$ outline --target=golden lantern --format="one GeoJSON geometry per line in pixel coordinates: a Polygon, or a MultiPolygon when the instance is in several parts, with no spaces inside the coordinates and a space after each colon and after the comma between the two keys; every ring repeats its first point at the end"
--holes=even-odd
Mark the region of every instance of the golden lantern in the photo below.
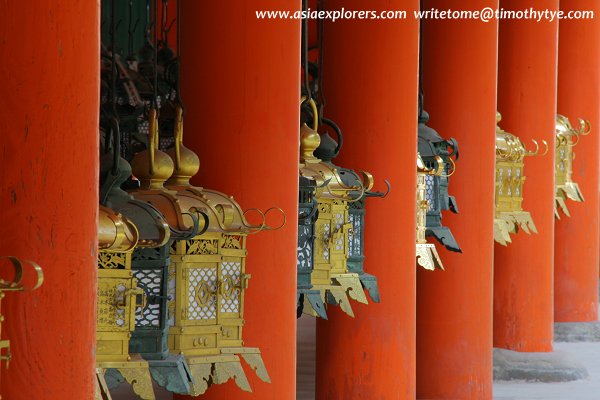
{"type": "Polygon", "coordinates": [[[560,219],[560,215],[558,209],[560,208],[566,216],[571,217],[565,201],[567,198],[577,202],[583,202],[584,198],[577,183],[573,181],[573,163],[575,156],[573,149],[579,142],[580,136],[584,136],[589,134],[591,130],[591,123],[587,121],[579,118],[580,128],[576,130],[572,126],[568,118],[559,114],[556,119],[556,136],[555,181],[555,214],[556,218],[560,219]]]}
{"type": "MultiPolygon", "coordinates": [[[[528,234],[538,232],[529,212],[523,210],[522,206],[523,198],[523,186],[526,179],[524,172],[524,157],[529,156],[539,155],[539,146],[536,141],[532,140],[536,148],[534,151],[528,151],[519,137],[503,130],[497,124],[496,131],[496,150],[495,205],[494,236],[495,241],[505,246],[511,242],[510,233],[517,233],[520,228],[528,234]]],[[[497,112],[496,123],[501,122],[501,114],[497,112]]],[[[548,145],[546,141],[542,141],[546,148],[544,155],[548,153],[548,145]]]]}
{"type": "Polygon", "coordinates": [[[263,216],[263,222],[257,227],[249,224],[240,206],[232,197],[217,191],[192,186],[188,180],[199,172],[200,163],[196,154],[182,144],[183,128],[182,109],[178,106],[175,124],[175,147],[168,152],[174,161],[174,172],[165,186],[175,194],[182,209],[190,213],[200,213],[206,217],[207,222],[202,232],[188,239],[174,242],[171,248],[168,286],[170,299],[168,306],[169,328],[168,344],[171,352],[183,354],[190,370],[192,381],[190,394],[195,396],[204,393],[210,385],[221,384],[232,378],[243,391],[251,391],[250,385],[239,360],[243,358],[264,382],[271,382],[258,348],[243,347],[244,299],[250,277],[245,268],[247,235],[271,228],[266,226],[264,219],[272,209],[264,213],[257,212],[263,216]]]}
{"type": "Polygon", "coordinates": [[[132,385],[134,392],[144,400],[155,400],[148,363],[140,357],[129,353],[129,340],[135,327],[136,308],[144,304],[145,299],[144,292],[137,287],[137,282],[131,271],[131,254],[138,243],[139,236],[136,226],[125,217],[106,207],[100,205],[98,232],[98,277],[97,340],[96,354],[98,379],[97,398],[111,398],[108,389],[111,385],[106,383],[107,374],[113,374],[113,381],[118,381],[120,377],[114,377],[115,371],[132,385]]]}

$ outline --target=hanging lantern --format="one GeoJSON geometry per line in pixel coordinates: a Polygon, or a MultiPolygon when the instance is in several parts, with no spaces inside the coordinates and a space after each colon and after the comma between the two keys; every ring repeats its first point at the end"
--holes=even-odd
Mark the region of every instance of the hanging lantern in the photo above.
{"type": "Polygon", "coordinates": [[[448,194],[449,177],[455,172],[455,161],[459,157],[457,141],[453,138],[445,140],[433,129],[426,125],[429,119],[429,114],[423,110],[419,115],[418,134],[418,150],[422,160],[428,169],[437,169],[436,157],[440,157],[444,163],[444,173],[440,175],[428,174],[424,175],[426,187],[425,195],[429,205],[426,215],[426,236],[433,236],[450,251],[462,252],[460,248],[448,227],[442,225],[442,211],[449,210],[454,213],[458,213],[455,197],[448,194]]]}
{"type": "MultiPolygon", "coordinates": [[[[362,286],[368,288],[374,302],[380,301],[375,277],[364,272],[363,258],[364,203],[351,209],[351,204],[361,201],[369,193],[374,196],[384,197],[383,193],[370,193],[374,181],[370,174],[363,172],[364,181],[353,171],[335,166],[331,161],[337,155],[340,146],[326,134],[323,143],[317,131],[318,117],[316,106],[313,100],[308,99],[312,109],[313,129],[304,124],[301,129],[300,176],[314,181],[316,185],[316,197],[318,204],[318,217],[315,222],[315,231],[314,262],[311,280],[314,290],[319,290],[322,301],[331,304],[340,305],[341,309],[349,315],[354,316],[348,297],[364,304],[369,304],[362,286]],[[322,159],[316,158],[317,153],[322,159]]],[[[312,315],[319,316],[319,312],[315,310],[309,300],[305,297],[304,311],[312,315]]]]}
{"type": "Polygon", "coordinates": [[[559,114],[556,119],[556,146],[555,185],[556,189],[555,198],[555,216],[560,220],[559,207],[567,217],[571,217],[565,201],[568,198],[577,202],[583,202],[584,198],[577,183],[573,181],[572,177],[573,173],[573,163],[575,156],[573,149],[579,142],[581,136],[587,136],[591,131],[591,127],[590,122],[579,118],[580,128],[577,130],[573,128],[568,118],[559,114]]]}
{"type": "MultiPolygon", "coordinates": [[[[139,241],[138,231],[134,224],[111,209],[100,206],[99,217],[98,238],[99,242],[98,265],[98,281],[97,338],[96,355],[98,376],[101,390],[110,388],[112,384],[105,385],[107,369],[117,374],[131,384],[135,393],[145,400],[155,400],[148,363],[138,356],[129,354],[129,339],[135,327],[135,310],[146,301],[143,291],[138,288],[131,271],[131,253],[139,241]]],[[[103,397],[109,397],[110,393],[104,392],[103,397]]],[[[114,381],[120,380],[115,376],[114,381]]]]}
{"type": "MultiPolygon", "coordinates": [[[[523,194],[523,186],[526,179],[524,172],[524,157],[529,156],[539,155],[539,146],[536,141],[532,140],[536,148],[534,151],[529,151],[518,137],[503,130],[497,124],[496,131],[496,174],[494,236],[495,241],[505,246],[511,242],[510,233],[516,233],[521,229],[528,234],[538,232],[530,213],[522,210],[523,194]]],[[[497,112],[496,123],[501,122],[501,114],[497,112]]],[[[542,141],[546,148],[544,155],[548,153],[548,145],[546,141],[542,141]]]]}
{"type": "Polygon", "coordinates": [[[443,265],[436,249],[435,245],[427,242],[426,235],[427,226],[426,221],[427,211],[430,207],[430,203],[427,197],[427,176],[443,176],[446,166],[446,164],[441,156],[433,156],[436,163],[435,168],[430,168],[426,166],[419,153],[417,153],[417,197],[416,220],[416,260],[417,266],[420,266],[427,270],[444,269],[443,265]]]}
{"type": "Polygon", "coordinates": [[[265,218],[274,208],[262,213],[263,221],[259,226],[250,225],[239,205],[232,197],[216,191],[191,186],[188,180],[199,171],[199,160],[196,154],[182,145],[183,125],[181,107],[177,110],[175,130],[175,147],[168,152],[175,161],[175,171],[167,183],[167,188],[174,192],[183,209],[192,213],[199,212],[206,217],[204,229],[193,237],[175,242],[171,248],[168,286],[169,290],[169,347],[172,352],[183,354],[190,369],[192,384],[189,394],[196,396],[205,392],[210,385],[222,384],[233,378],[241,390],[252,391],[240,362],[242,357],[263,381],[271,382],[258,348],[243,347],[242,329],[244,324],[244,298],[250,276],[245,271],[246,239],[249,234],[272,228],[266,225],[265,218]]]}
{"type": "Polygon", "coordinates": [[[156,208],[168,224],[170,241],[154,248],[140,249],[134,253],[134,272],[138,280],[138,284],[148,298],[146,306],[140,309],[136,321],[136,328],[130,344],[131,351],[139,352],[149,363],[152,376],[158,384],[175,393],[190,393],[193,386],[190,375],[190,369],[183,355],[172,352],[168,345],[169,324],[168,305],[172,298],[168,282],[170,260],[169,255],[171,247],[179,240],[187,240],[197,235],[199,231],[206,228],[204,216],[199,212],[186,212],[182,207],[174,193],[164,188],[164,183],[171,177],[174,167],[173,162],[169,156],[158,149],[159,139],[157,113],[155,109],[151,109],[148,115],[149,125],[148,148],[136,154],[132,161],[132,173],[140,180],[140,187],[131,190],[130,194],[137,200],[156,208]]]}
{"type": "MultiPolygon", "coordinates": [[[[0,302],[5,297],[7,292],[24,291],[32,291],[37,289],[43,284],[44,276],[42,268],[35,262],[27,260],[22,260],[16,257],[10,256],[0,256],[0,260],[9,262],[13,268],[13,273],[11,278],[4,278],[0,279],[0,302]],[[25,283],[25,267],[27,265],[35,272],[36,280],[32,287],[27,287],[25,283]]],[[[0,340],[0,362],[5,361],[5,366],[8,370],[12,356],[10,346],[10,340],[0,340]]],[[[0,327],[1,329],[1,324],[4,320],[4,316],[0,315],[0,327]]]]}
{"type": "Polygon", "coordinates": [[[327,319],[325,307],[320,291],[313,288],[311,281],[311,275],[314,269],[315,227],[318,211],[318,203],[315,197],[316,187],[315,181],[304,177],[299,177],[299,205],[298,228],[297,267],[297,317],[299,318],[302,314],[305,302],[307,302],[317,315],[322,318],[327,319]]]}

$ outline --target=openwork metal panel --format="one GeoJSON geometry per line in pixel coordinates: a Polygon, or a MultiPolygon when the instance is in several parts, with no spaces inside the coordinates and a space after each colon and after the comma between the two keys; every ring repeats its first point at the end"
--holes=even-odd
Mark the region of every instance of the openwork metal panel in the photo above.
{"type": "Polygon", "coordinates": [[[361,214],[352,213],[352,209],[349,213],[349,221],[353,228],[349,231],[348,240],[348,253],[350,257],[358,257],[362,256],[362,242],[361,238],[363,229],[363,219],[361,214]]]}
{"type": "Polygon", "coordinates": [[[242,266],[241,262],[225,261],[221,263],[222,288],[223,288],[221,296],[220,307],[220,313],[240,313],[241,282],[242,266]]]}
{"type": "Polygon", "coordinates": [[[297,248],[297,268],[299,272],[310,272],[313,267],[313,250],[312,231],[312,225],[298,225],[298,237],[302,240],[299,240],[297,248]]]}
{"type": "Polygon", "coordinates": [[[217,318],[217,278],[218,274],[216,266],[213,268],[189,268],[187,272],[188,288],[187,294],[188,296],[187,320],[208,320],[217,318]]]}
{"type": "MultiPolygon", "coordinates": [[[[138,287],[142,288],[146,294],[147,298],[152,298],[162,296],[162,291],[163,269],[134,269],[133,273],[138,282],[138,287]]],[[[148,303],[145,308],[138,307],[136,311],[136,326],[143,327],[160,327],[161,311],[161,305],[148,303]]]]}
{"type": "Polygon", "coordinates": [[[425,195],[427,202],[428,200],[429,206],[428,211],[434,211],[438,209],[438,198],[436,188],[436,177],[432,176],[425,176],[426,191],[425,195]]]}

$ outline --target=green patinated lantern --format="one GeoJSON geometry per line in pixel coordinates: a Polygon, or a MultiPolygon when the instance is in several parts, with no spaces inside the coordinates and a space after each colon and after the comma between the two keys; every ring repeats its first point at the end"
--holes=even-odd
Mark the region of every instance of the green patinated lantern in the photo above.
{"type": "Polygon", "coordinates": [[[298,227],[297,268],[297,318],[301,316],[304,306],[306,300],[319,317],[327,319],[326,311],[319,290],[312,289],[311,276],[314,269],[315,233],[315,224],[317,217],[317,213],[318,203],[315,197],[316,185],[315,180],[303,177],[299,177],[299,204],[298,227]]]}
{"type": "Polygon", "coordinates": [[[428,203],[426,218],[426,235],[434,237],[450,251],[461,252],[460,248],[449,228],[442,224],[442,211],[450,210],[454,213],[459,213],[454,196],[449,195],[449,177],[454,171],[454,161],[458,159],[458,142],[453,138],[448,140],[444,139],[433,129],[426,125],[429,119],[428,112],[422,111],[419,116],[418,133],[418,151],[426,167],[430,169],[436,169],[438,164],[435,157],[440,157],[444,163],[444,174],[425,174],[426,196],[428,203]]]}

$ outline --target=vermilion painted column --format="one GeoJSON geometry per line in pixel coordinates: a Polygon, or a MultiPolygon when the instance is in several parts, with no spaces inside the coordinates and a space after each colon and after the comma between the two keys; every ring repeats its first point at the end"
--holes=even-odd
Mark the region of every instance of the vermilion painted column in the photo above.
{"type": "Polygon", "coordinates": [[[98,178],[99,42],[99,3],[94,1],[63,1],[41,0],[29,7],[13,1],[1,1],[0,26],[0,57],[3,61],[0,73],[3,94],[0,98],[0,128],[2,135],[0,162],[2,169],[0,180],[0,255],[13,255],[38,262],[45,270],[46,280],[42,287],[32,293],[8,293],[2,304],[3,322],[2,336],[11,340],[12,359],[9,370],[2,367],[2,399],[92,399],[94,387],[95,317],[98,178]]]}
{"type": "MultiPolygon", "coordinates": [[[[460,214],[444,213],[444,224],[449,226],[463,250],[463,254],[451,253],[438,246],[446,272],[419,270],[417,276],[417,399],[471,399],[484,400],[492,398],[492,290],[495,130],[497,59],[497,22],[493,19],[487,23],[476,20],[430,20],[424,21],[423,60],[424,105],[431,117],[429,125],[445,137],[452,136],[458,140],[460,152],[456,173],[450,179],[450,193],[456,196],[460,214]]],[[[484,7],[498,8],[497,0],[474,1],[430,0],[425,2],[425,8],[479,10],[484,7]]]]}
{"type": "MultiPolygon", "coordinates": [[[[499,47],[498,110],[502,115],[501,128],[518,136],[528,148],[533,148],[532,139],[537,140],[543,152],[542,140],[547,140],[550,150],[546,156],[526,157],[524,171],[526,178],[523,191],[523,209],[530,212],[539,234],[526,235],[523,231],[513,236],[513,242],[507,247],[495,244],[494,286],[494,346],[518,351],[535,352],[552,351],[554,313],[553,309],[554,209],[554,140],[556,109],[556,85],[558,38],[558,21],[514,20],[500,21],[499,47]]],[[[506,10],[541,9],[558,10],[558,0],[501,0],[500,6],[506,10]]]]}
{"type": "Polygon", "coordinates": [[[252,276],[245,300],[244,345],[260,349],[272,383],[268,384],[259,380],[252,371],[246,370],[254,394],[243,392],[232,382],[210,387],[201,399],[236,399],[287,400],[295,398],[296,294],[296,263],[299,145],[300,49],[300,20],[257,20],[255,10],[300,10],[300,1],[279,0],[268,3],[259,0],[213,1],[184,0],[182,4],[182,84],[183,100],[186,106],[185,131],[185,144],[199,154],[202,165],[194,184],[232,194],[244,208],[256,207],[264,210],[274,206],[282,207],[287,216],[287,225],[279,231],[259,233],[248,238],[247,270],[252,276]]]}
{"type": "Polygon", "coordinates": [[[599,168],[598,164],[600,125],[599,111],[600,101],[598,88],[600,83],[600,3],[581,0],[561,1],[561,10],[567,12],[575,10],[595,10],[595,18],[586,20],[561,20],[559,34],[558,91],[558,112],[570,118],[571,122],[577,126],[579,117],[590,120],[592,128],[590,135],[582,138],[578,146],[574,148],[576,158],[574,163],[573,178],[579,185],[585,199],[584,203],[568,202],[571,218],[563,218],[555,223],[555,322],[586,322],[598,320],[599,216],[599,201],[598,186],[599,168]]]}
{"type": "MultiPolygon", "coordinates": [[[[384,190],[383,179],[391,181],[392,190],[388,198],[367,201],[365,237],[365,271],[377,276],[382,302],[365,305],[352,303],[356,318],[351,318],[334,307],[328,309],[329,320],[318,320],[317,328],[316,400],[371,399],[414,399],[415,387],[415,215],[418,45],[418,23],[411,14],[418,6],[418,0],[400,2],[349,0],[342,5],[348,10],[406,10],[409,14],[407,20],[339,20],[333,23],[327,20],[325,28],[323,85],[327,103],[324,114],[338,123],[344,134],[344,145],[335,163],[342,166],[369,171],[374,175],[377,189],[384,190]]],[[[325,2],[333,10],[342,8],[334,2],[325,2]]]]}

